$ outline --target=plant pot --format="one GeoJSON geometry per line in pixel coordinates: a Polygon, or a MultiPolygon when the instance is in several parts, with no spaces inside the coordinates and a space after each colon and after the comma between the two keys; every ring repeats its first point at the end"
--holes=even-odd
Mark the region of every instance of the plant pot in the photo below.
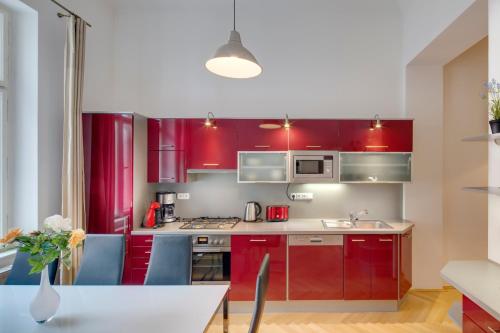
{"type": "Polygon", "coordinates": [[[59,306],[60,302],[60,296],[56,291],[51,285],[49,280],[48,267],[46,266],[43,270],[41,274],[40,286],[36,295],[30,305],[30,313],[33,318],[37,323],[42,324],[47,322],[53,318],[59,306]]]}
{"type": "Polygon", "coordinates": [[[500,120],[490,120],[489,122],[492,134],[500,133],[500,120]]]}

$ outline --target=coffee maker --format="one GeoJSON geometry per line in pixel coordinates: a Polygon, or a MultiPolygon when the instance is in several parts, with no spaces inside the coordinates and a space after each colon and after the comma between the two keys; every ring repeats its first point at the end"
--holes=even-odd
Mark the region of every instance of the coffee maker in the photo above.
{"type": "Polygon", "coordinates": [[[156,192],[156,200],[160,205],[159,212],[159,216],[156,220],[161,223],[168,223],[177,221],[176,220],[175,210],[175,206],[176,192],[156,192]]]}

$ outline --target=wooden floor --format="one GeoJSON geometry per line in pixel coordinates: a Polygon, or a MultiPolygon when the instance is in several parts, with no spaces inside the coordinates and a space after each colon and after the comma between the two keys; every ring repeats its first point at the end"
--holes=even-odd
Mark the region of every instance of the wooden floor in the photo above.
{"type": "MultiPolygon", "coordinates": [[[[324,333],[328,332],[343,333],[453,333],[462,332],[448,317],[447,312],[452,303],[460,300],[460,294],[453,289],[445,289],[441,291],[411,291],[408,295],[399,312],[377,313],[274,313],[265,315],[261,326],[260,333],[324,333]]],[[[239,333],[248,332],[248,324],[250,320],[250,315],[242,314],[230,314],[230,328],[229,333],[239,333]]],[[[207,332],[212,333],[222,332],[221,318],[217,317],[207,332]]]]}

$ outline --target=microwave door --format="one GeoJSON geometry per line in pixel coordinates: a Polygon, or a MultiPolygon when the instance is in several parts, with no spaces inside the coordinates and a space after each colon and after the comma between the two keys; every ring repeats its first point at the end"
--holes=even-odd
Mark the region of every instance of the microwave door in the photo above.
{"type": "Polygon", "coordinates": [[[301,160],[296,160],[295,165],[295,175],[301,176],[306,175],[322,175],[324,172],[324,161],[322,160],[307,160],[299,159],[301,160]]]}

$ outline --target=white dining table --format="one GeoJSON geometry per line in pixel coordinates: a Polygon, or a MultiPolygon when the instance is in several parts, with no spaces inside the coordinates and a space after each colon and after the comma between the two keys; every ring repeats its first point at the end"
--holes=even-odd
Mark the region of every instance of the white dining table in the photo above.
{"type": "Polygon", "coordinates": [[[0,332],[11,333],[51,332],[80,333],[98,333],[102,332],[111,333],[200,333],[205,332],[219,309],[223,307],[224,324],[223,330],[227,333],[228,325],[228,307],[227,296],[229,287],[224,285],[160,286],[54,286],[62,299],[59,308],[53,319],[44,324],[37,324],[32,318],[29,312],[29,305],[38,290],[38,286],[2,286],[0,288],[0,332]]]}

